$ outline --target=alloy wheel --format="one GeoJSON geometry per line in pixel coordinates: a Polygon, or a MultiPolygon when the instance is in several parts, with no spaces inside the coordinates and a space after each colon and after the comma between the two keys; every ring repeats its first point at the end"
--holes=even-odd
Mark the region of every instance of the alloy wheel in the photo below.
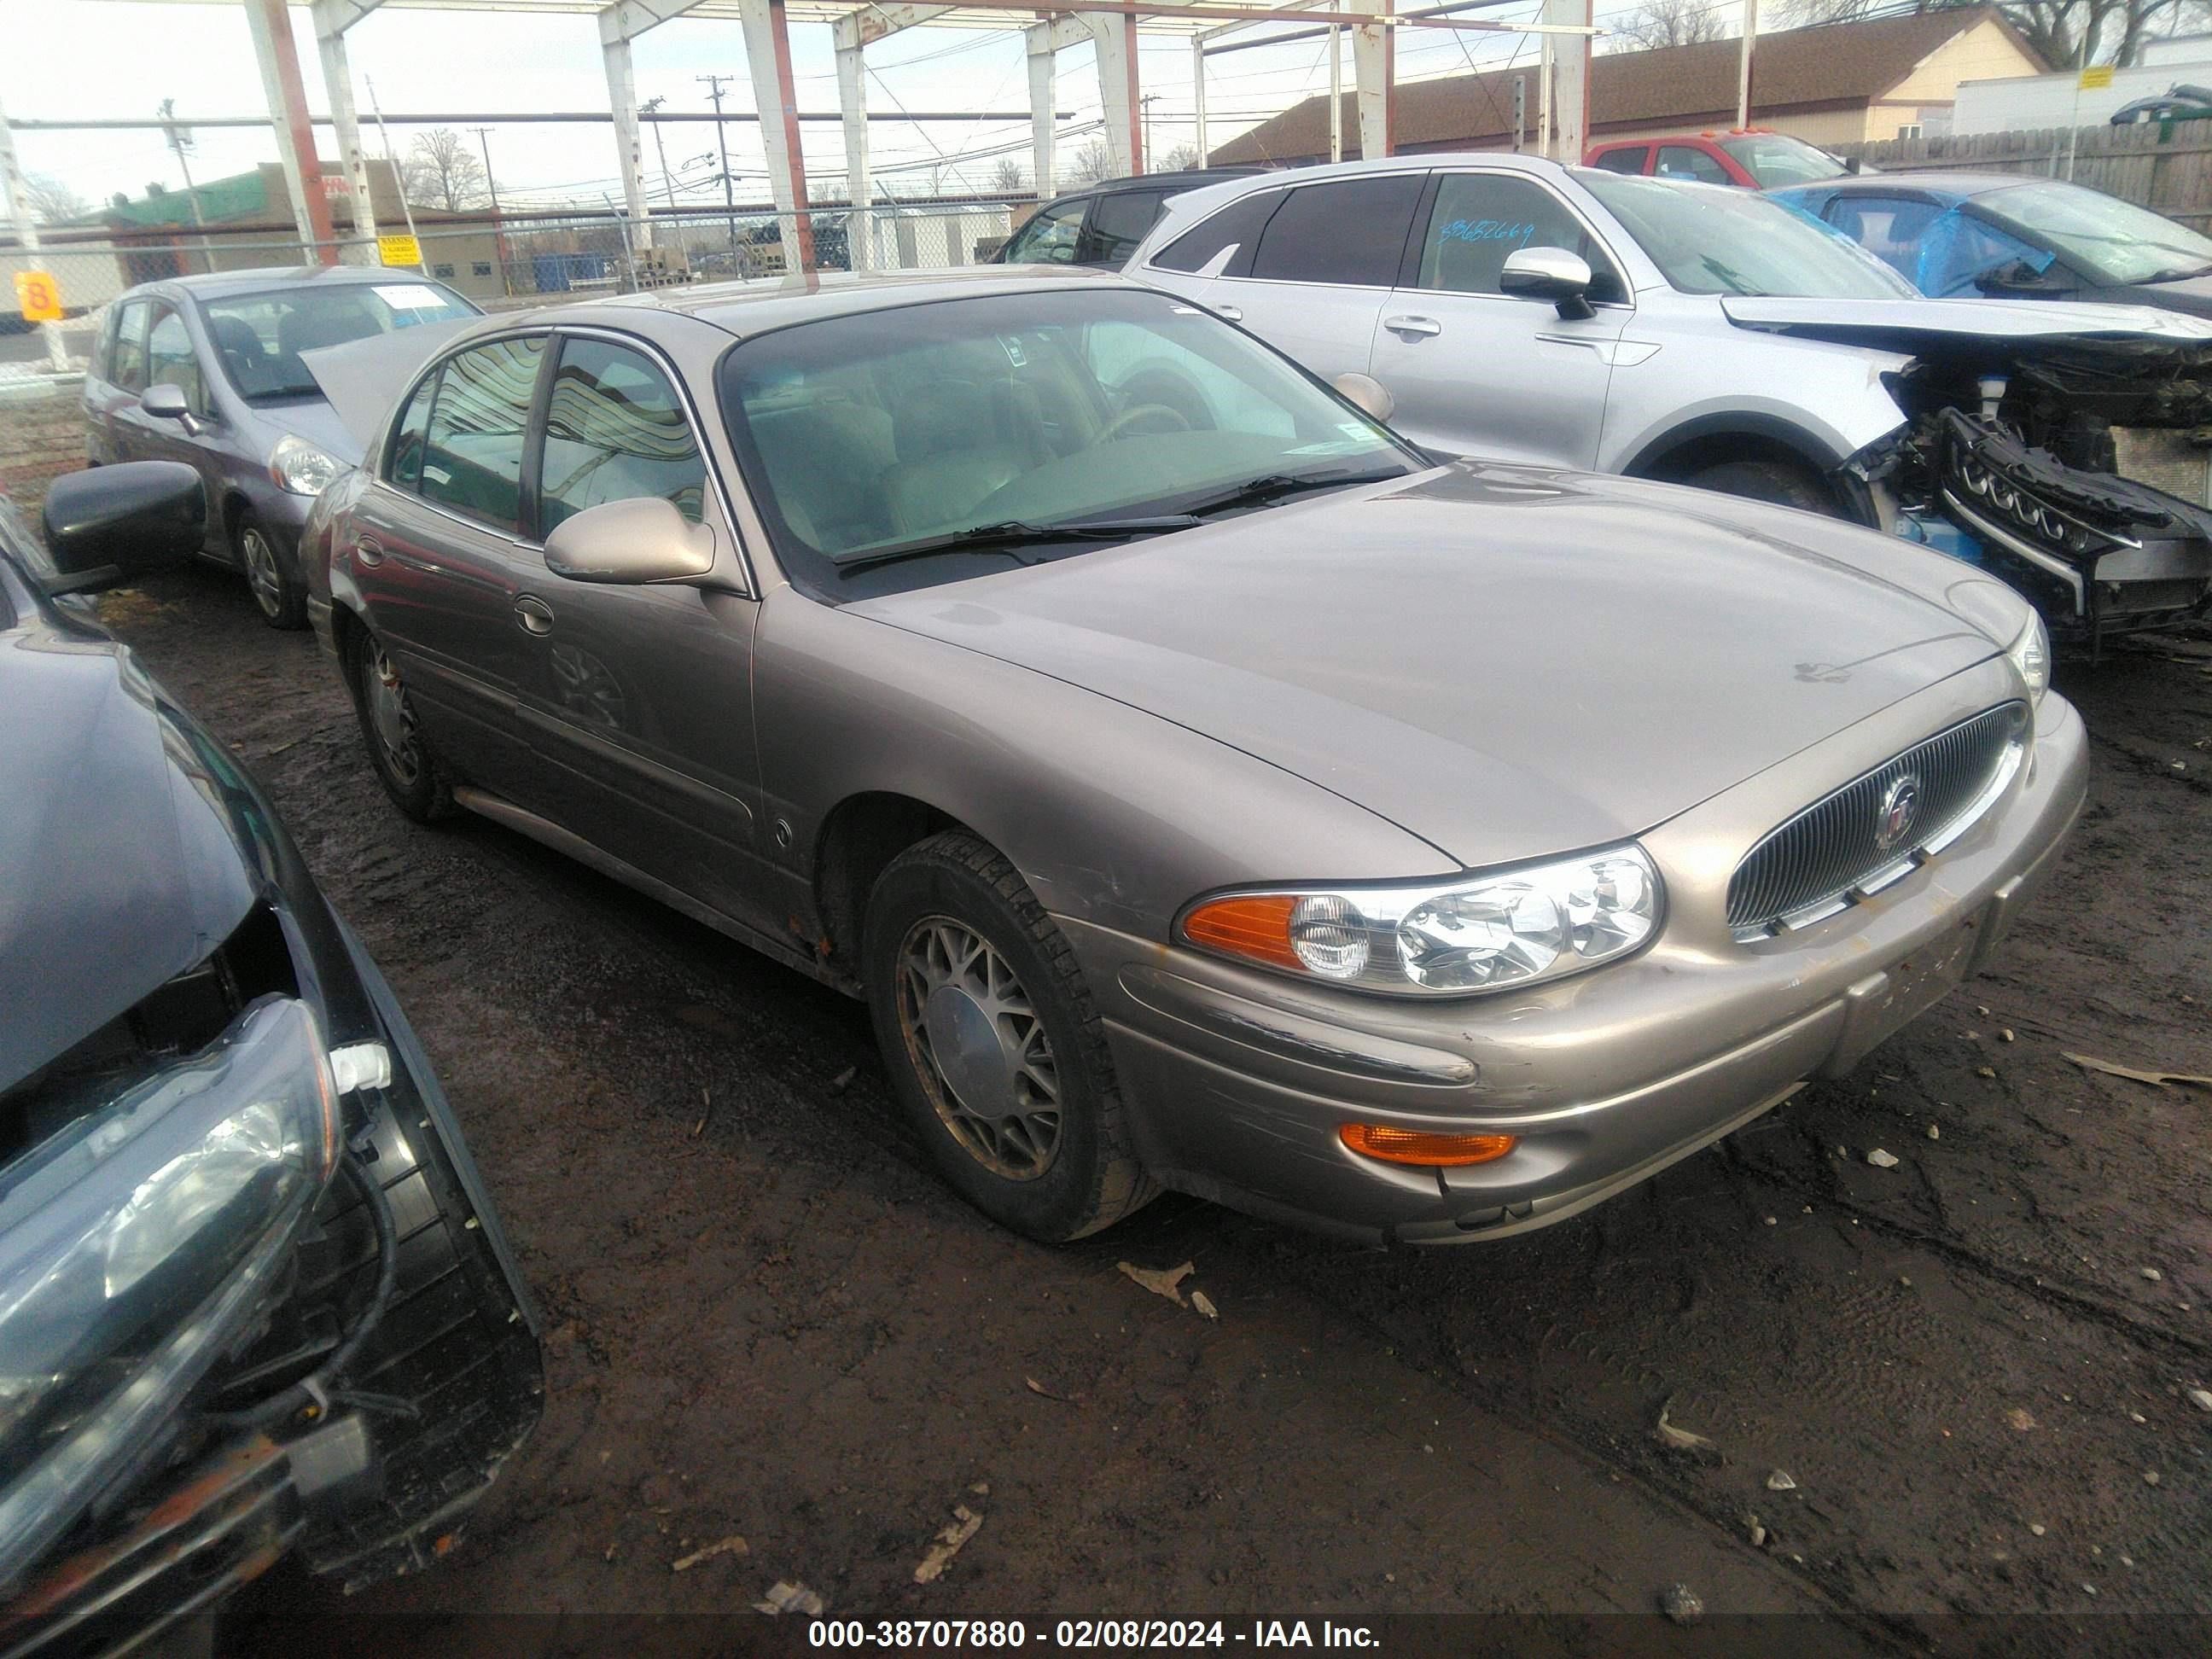
{"type": "Polygon", "coordinates": [[[368,645],[368,691],[372,723],[387,765],[401,787],[410,787],[421,775],[423,757],[416,730],[415,716],[400,678],[380,643],[368,645]]]}
{"type": "Polygon", "coordinates": [[[1060,1145],[1062,1114],[1059,1067],[1042,1018],[1006,959],[972,927],[949,917],[932,915],[916,922],[908,932],[898,953],[896,1010],[905,1043],[930,1103],[951,1135],[979,1164],[1011,1181],[1034,1181],[1051,1169],[1060,1145]]]}
{"type": "Polygon", "coordinates": [[[267,617],[279,617],[285,608],[284,583],[273,548],[264,533],[256,526],[247,526],[240,539],[240,549],[248,583],[258,605],[267,617]]]}

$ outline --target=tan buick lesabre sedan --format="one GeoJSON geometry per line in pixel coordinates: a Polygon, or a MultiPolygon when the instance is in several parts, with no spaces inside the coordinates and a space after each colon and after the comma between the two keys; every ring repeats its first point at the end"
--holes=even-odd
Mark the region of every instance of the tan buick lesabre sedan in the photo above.
{"type": "Polygon", "coordinates": [[[2086,787],[2081,723],[2048,685],[2048,647],[2032,610],[2001,583],[1912,544],[1795,511],[1615,477],[1430,459],[1269,348],[1191,303],[1115,278],[1008,269],[875,281],[697,290],[487,319],[446,339],[309,524],[312,617],[352,687],[371,763],[399,809],[425,821],[466,807],[556,847],[869,1004],[890,1078],[949,1180],[987,1214],[1036,1238],[1068,1240],[1125,1217],[1163,1186],[1365,1239],[1440,1243],[1493,1238],[1567,1218],[1745,1124],[1811,1078],[1838,1073],[1978,967],[2056,856],[2086,787]]]}

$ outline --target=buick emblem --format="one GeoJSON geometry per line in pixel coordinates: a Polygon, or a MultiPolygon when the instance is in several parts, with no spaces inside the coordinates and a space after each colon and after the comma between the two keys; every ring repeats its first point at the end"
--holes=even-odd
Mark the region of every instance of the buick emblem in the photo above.
{"type": "Polygon", "coordinates": [[[1907,774],[1894,780],[1884,792],[1878,809],[1875,842],[1879,851],[1888,852],[1907,839],[1917,818],[1921,804],[1920,782],[1916,775],[1907,774]]]}

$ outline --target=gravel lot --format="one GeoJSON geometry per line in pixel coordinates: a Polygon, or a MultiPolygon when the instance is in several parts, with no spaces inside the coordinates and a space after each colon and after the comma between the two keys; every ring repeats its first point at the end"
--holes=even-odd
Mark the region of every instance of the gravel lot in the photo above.
{"type": "MultiPolygon", "coordinates": [[[[777,1579],[801,1579],[850,1614],[1316,1615],[1423,1611],[1649,1612],[1680,1580],[1714,1613],[1809,1611],[1788,1640],[1808,1651],[2033,1649],[2117,1651],[2183,1627],[2067,1618],[1975,1626],[1952,1613],[2212,1613],[2212,1418],[2184,1393],[2212,1382],[2212,1092],[2084,1072],[2066,1050],[2165,1071],[2212,1073],[2212,646],[2185,641],[2060,672],[2096,739],[2092,800],[2061,874],[1981,978],[1839,1082],[1815,1085],[1735,1138],[1589,1214],[1526,1238],[1438,1255],[1351,1249],[1174,1198],[1079,1247],[1048,1250],[995,1231],[939,1187],[896,1123],[862,1009],[487,823],[416,829],[377,793],[337,679],[309,638],[264,629],[236,580],[196,568],[106,602],[110,623],[270,787],[318,875],[380,958],[442,1072],[548,1316],[548,1413],[450,1561],[359,1598],[348,1611],[737,1611],[777,1579]],[[1188,1261],[1218,1322],[1146,1292],[1116,1269],[1188,1261]],[[912,1571],[957,1504],[984,1522],[939,1580],[917,1586],[912,1571]],[[1662,1407],[1717,1449],[1670,1450],[1653,1436],[1662,1407]],[[676,1559],[735,1533],[746,1545],[676,1572],[676,1559]]],[[[246,1621],[322,1608],[322,1587],[278,1578],[246,1621]]],[[[594,1646],[547,1620],[531,1650],[594,1646]]]]}

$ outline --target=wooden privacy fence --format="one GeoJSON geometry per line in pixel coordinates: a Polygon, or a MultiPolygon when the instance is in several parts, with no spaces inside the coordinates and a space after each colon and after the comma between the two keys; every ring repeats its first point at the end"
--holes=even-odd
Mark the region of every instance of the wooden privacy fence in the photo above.
{"type": "Polygon", "coordinates": [[[1968,170],[2067,179],[2145,206],[2203,231],[2212,230],[2212,121],[2188,121],[2163,128],[2158,125],[2048,129],[1972,135],[1920,137],[1834,147],[1837,153],[1886,171],[1968,170]]]}

